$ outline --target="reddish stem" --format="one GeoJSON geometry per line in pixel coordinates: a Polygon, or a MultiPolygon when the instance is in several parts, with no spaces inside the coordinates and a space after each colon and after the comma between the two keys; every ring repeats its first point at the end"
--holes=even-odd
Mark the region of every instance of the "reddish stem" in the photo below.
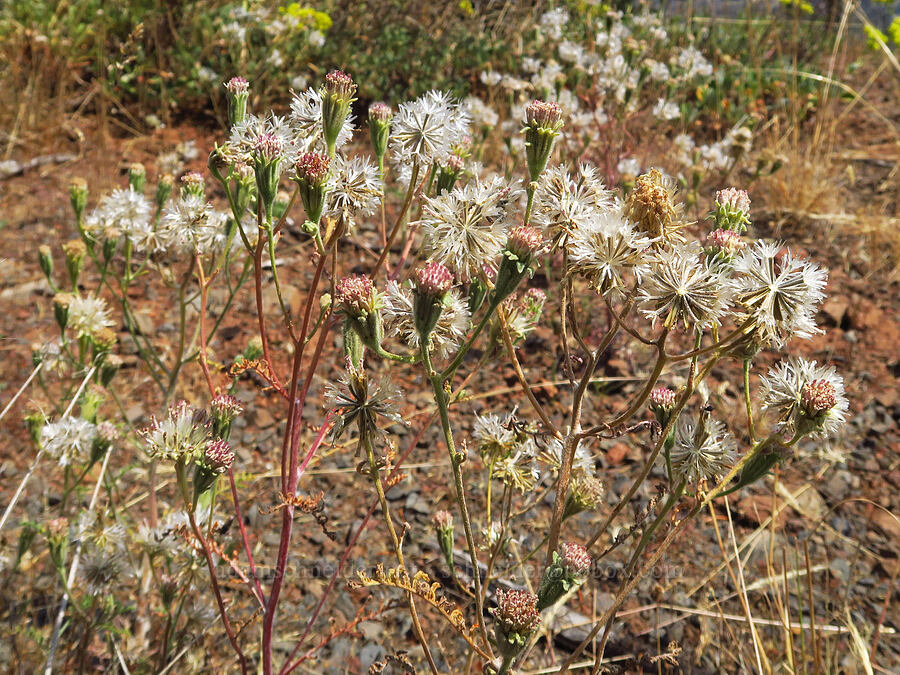
{"type": "MultiPolygon", "coordinates": [[[[287,504],[282,511],[282,527],[274,578],[266,608],[263,630],[263,663],[265,675],[272,675],[271,652],[275,613],[283,583],[293,524],[294,505],[287,504]]],[[[298,399],[294,402],[285,433],[285,440],[290,447],[288,476],[282,475],[282,484],[286,486],[285,496],[293,496],[299,476],[296,471],[299,447],[300,419],[313,374],[319,362],[330,325],[321,330],[314,355],[309,365],[303,389],[298,399]]],[[[301,350],[295,353],[294,372],[298,372],[301,350]]],[[[294,376],[291,383],[292,392],[296,392],[298,378],[294,376]]]]}
{"type": "Polygon", "coordinates": [[[232,469],[229,468],[228,473],[235,511],[235,515],[238,521],[245,551],[248,558],[251,577],[255,584],[255,594],[261,606],[265,607],[265,597],[256,571],[254,559],[245,526],[232,469]]]}
{"type": "Polygon", "coordinates": [[[242,673],[246,674],[248,672],[247,668],[246,657],[240,647],[235,633],[228,618],[221,592],[216,576],[215,569],[215,565],[209,547],[200,530],[197,524],[193,513],[189,512],[190,516],[189,519],[195,536],[199,542],[204,553],[210,575],[211,583],[217,602],[219,610],[227,636],[238,656],[242,673]]]}
{"type": "MultiPolygon", "coordinates": [[[[338,565],[307,624],[303,634],[296,644],[279,675],[286,675],[291,672],[301,664],[303,659],[290,664],[309,634],[327,599],[335,585],[342,571],[344,566],[361,534],[365,529],[370,519],[379,505],[377,497],[372,503],[358,528],[352,536],[339,561],[338,565]]],[[[437,417],[437,412],[431,414],[428,420],[420,429],[399,459],[385,482],[386,492],[390,491],[390,480],[401,471],[402,465],[417,445],[425,432],[431,425],[437,417]]]]}

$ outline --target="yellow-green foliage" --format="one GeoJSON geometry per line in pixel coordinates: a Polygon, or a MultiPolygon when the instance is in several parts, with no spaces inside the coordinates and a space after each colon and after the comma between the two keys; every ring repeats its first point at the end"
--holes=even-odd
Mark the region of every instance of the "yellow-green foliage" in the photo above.
{"type": "Polygon", "coordinates": [[[880,44],[888,42],[888,36],[880,30],[870,23],[865,23],[864,29],[868,39],[867,43],[870,48],[874,50],[880,49],[880,44]]]}
{"type": "Polygon", "coordinates": [[[321,32],[327,31],[332,25],[332,19],[327,13],[319,11],[309,7],[300,6],[300,3],[295,2],[281,8],[281,12],[286,15],[295,18],[302,24],[308,25],[321,32]]]}
{"type": "Polygon", "coordinates": [[[806,0],[780,0],[781,4],[791,7],[796,7],[802,12],[810,15],[814,13],[814,9],[811,3],[806,0]]]}

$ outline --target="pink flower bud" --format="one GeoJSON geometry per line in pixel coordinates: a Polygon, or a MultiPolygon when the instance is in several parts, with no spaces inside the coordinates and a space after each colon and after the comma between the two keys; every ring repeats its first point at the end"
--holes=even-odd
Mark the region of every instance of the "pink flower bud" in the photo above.
{"type": "Polygon", "coordinates": [[[425,267],[421,268],[416,271],[417,290],[422,294],[433,297],[442,297],[452,286],[454,279],[452,274],[446,266],[436,260],[428,263],[425,267]]]}

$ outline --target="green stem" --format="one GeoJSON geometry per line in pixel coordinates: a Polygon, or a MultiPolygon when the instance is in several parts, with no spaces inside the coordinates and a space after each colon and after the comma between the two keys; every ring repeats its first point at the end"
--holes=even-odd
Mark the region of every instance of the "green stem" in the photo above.
{"type": "Polygon", "coordinates": [[[490,302],[484,315],[468,340],[459,350],[453,361],[444,370],[440,375],[441,380],[445,380],[453,376],[456,370],[461,364],[463,359],[487,324],[497,307],[497,303],[490,302]]]}
{"type": "Polygon", "coordinates": [[[456,500],[462,516],[468,550],[473,572],[477,613],[477,620],[485,647],[490,650],[490,644],[484,622],[483,594],[481,588],[482,584],[478,562],[477,551],[466,501],[461,465],[465,457],[456,451],[449,416],[448,396],[444,389],[445,378],[434,371],[427,345],[423,341],[421,348],[422,359],[432,386],[453,473],[456,492],[456,500]]]}
{"type": "Polygon", "coordinates": [[[754,442],[756,437],[751,398],[750,381],[751,359],[744,359],[743,364],[743,381],[745,402],[748,420],[748,427],[751,442],[754,442]]]}
{"type": "Polygon", "coordinates": [[[515,659],[514,655],[505,655],[499,670],[497,671],[497,675],[507,675],[510,671],[510,669],[515,659]]]}

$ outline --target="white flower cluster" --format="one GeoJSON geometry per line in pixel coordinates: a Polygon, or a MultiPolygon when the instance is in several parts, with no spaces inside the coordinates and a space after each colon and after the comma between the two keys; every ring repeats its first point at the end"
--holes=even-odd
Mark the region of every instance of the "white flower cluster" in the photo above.
{"type": "Polygon", "coordinates": [[[676,151],[674,157],[679,164],[688,169],[698,167],[707,172],[726,170],[735,159],[750,151],[752,140],[752,133],[745,127],[736,127],[729,130],[721,140],[710,144],[697,144],[692,136],[688,134],[680,134],[672,140],[676,151]]]}
{"type": "MultiPolygon", "coordinates": [[[[482,415],[476,414],[472,436],[485,463],[493,468],[491,477],[509,485],[522,492],[531,490],[537,482],[558,471],[562,463],[564,447],[561,440],[554,438],[543,439],[535,436],[516,422],[514,413],[502,416],[493,413],[482,415]]],[[[586,445],[579,443],[576,449],[572,470],[576,476],[591,476],[594,471],[594,461],[586,445]]]]}
{"type": "Polygon", "coordinates": [[[823,438],[834,435],[844,424],[849,406],[844,390],[843,380],[831,366],[818,366],[815,361],[793,357],[779,363],[762,378],[763,409],[778,416],[778,430],[788,433],[823,438]]]}
{"type": "MultiPolygon", "coordinates": [[[[626,13],[609,11],[601,28],[593,36],[593,45],[580,44],[565,37],[569,16],[564,9],[545,12],[540,21],[543,52],[552,58],[523,57],[520,63],[520,73],[503,73],[488,69],[480,74],[480,81],[487,86],[504,90],[512,100],[508,118],[500,125],[510,140],[507,147],[517,155],[524,151],[523,140],[515,134],[527,96],[536,96],[557,102],[566,110],[567,120],[563,142],[572,150],[579,150],[597,134],[597,129],[612,119],[622,119],[643,110],[665,124],[677,123],[682,117],[682,101],[691,101],[698,86],[715,75],[713,66],[696,44],[695,37],[688,36],[690,43],[681,47],[673,43],[663,26],[659,13],[626,13]],[[593,109],[584,105],[586,99],[599,102],[593,109]],[[588,81],[590,90],[582,91],[588,81]]],[[[708,144],[697,143],[685,133],[676,138],[678,149],[675,160],[688,169],[699,167],[708,172],[725,170],[736,155],[747,149],[750,141],[745,128],[733,129],[720,141],[708,144]]],[[[490,127],[495,126],[498,115],[477,98],[472,110],[477,119],[490,127]]],[[[641,166],[632,158],[622,158],[617,169],[621,176],[637,176],[641,166]]]]}
{"type": "MultiPolygon", "coordinates": [[[[443,302],[443,308],[437,323],[429,337],[430,346],[442,359],[453,353],[465,336],[469,327],[470,319],[467,306],[459,290],[453,287],[447,294],[443,302]]],[[[415,326],[413,290],[394,281],[389,281],[383,298],[384,306],[382,310],[386,329],[414,351],[419,351],[420,338],[415,326]]]]}
{"type": "Polygon", "coordinates": [[[96,336],[102,329],[111,327],[113,323],[104,299],[94,295],[73,295],[69,301],[68,308],[68,319],[67,326],[74,330],[78,336],[96,336]]]}
{"type": "Polygon", "coordinates": [[[84,220],[84,231],[97,241],[117,241],[120,237],[130,243],[133,252],[139,252],[147,255],[158,254],[189,255],[196,251],[203,255],[220,253],[225,244],[229,214],[215,210],[210,203],[200,196],[190,195],[171,201],[159,214],[149,198],[131,188],[116,190],[102,198],[99,204],[84,220]]]}
{"type": "Polygon", "coordinates": [[[432,198],[424,198],[422,218],[418,222],[425,237],[425,248],[430,258],[441,261],[463,281],[478,277],[484,265],[493,266],[505,242],[505,235],[512,221],[512,215],[507,208],[518,194],[518,183],[509,183],[497,175],[484,180],[477,176],[463,186],[455,188],[449,192],[432,198]]]}
{"type": "Polygon", "coordinates": [[[94,442],[97,438],[97,426],[82,418],[67,416],[56,421],[47,423],[41,428],[40,437],[40,445],[48,455],[57,460],[60,466],[67,466],[78,463],[84,463],[90,458],[94,442]]]}
{"type": "Polygon", "coordinates": [[[392,122],[390,146],[395,164],[410,166],[416,162],[421,169],[426,169],[434,163],[443,163],[455,148],[466,143],[469,136],[472,117],[467,106],[456,101],[448,93],[432,90],[415,100],[401,104],[392,122]]]}

